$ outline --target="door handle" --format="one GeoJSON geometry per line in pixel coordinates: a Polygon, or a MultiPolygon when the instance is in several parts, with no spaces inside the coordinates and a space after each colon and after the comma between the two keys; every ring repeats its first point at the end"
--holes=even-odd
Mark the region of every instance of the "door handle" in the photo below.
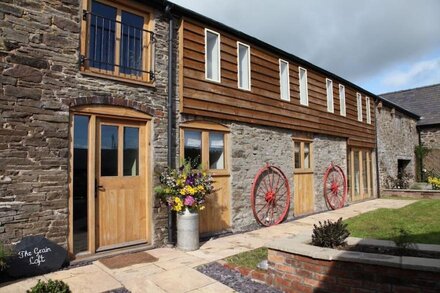
{"type": "Polygon", "coordinates": [[[95,180],[95,199],[98,195],[98,191],[105,191],[105,189],[103,185],[98,185],[98,182],[96,178],[95,180]]]}

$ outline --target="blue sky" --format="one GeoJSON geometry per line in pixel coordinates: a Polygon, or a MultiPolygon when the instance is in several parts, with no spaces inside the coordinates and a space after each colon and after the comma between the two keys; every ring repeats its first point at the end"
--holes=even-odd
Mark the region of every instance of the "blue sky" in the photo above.
{"type": "Polygon", "coordinates": [[[271,44],[336,74],[376,94],[440,83],[440,0],[375,0],[363,1],[341,0],[279,0],[275,1],[261,0],[171,0],[173,2],[212,18],[271,44]]]}

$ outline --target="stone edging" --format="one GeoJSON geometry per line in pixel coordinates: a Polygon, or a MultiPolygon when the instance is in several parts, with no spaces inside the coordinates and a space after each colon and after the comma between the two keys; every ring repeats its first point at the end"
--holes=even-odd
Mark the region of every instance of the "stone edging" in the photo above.
{"type": "MultiPolygon", "coordinates": [[[[440,259],[434,259],[414,257],[404,256],[398,256],[370,253],[350,251],[345,251],[334,249],[318,247],[309,244],[311,240],[309,235],[299,235],[292,238],[277,239],[277,241],[271,242],[265,245],[270,249],[310,257],[314,259],[325,260],[336,260],[349,262],[369,264],[408,269],[436,272],[440,272],[440,259]]],[[[347,242],[351,245],[356,244],[375,245],[385,247],[395,247],[395,243],[388,241],[349,237],[347,242]]],[[[440,245],[436,245],[416,244],[416,249],[428,251],[440,251],[440,245]]]]}

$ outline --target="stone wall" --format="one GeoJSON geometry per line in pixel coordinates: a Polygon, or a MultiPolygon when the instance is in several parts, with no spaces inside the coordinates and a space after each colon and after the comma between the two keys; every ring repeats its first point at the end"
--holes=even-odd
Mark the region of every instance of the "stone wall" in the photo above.
{"type": "MultiPolygon", "coordinates": [[[[68,230],[68,184],[69,110],[70,106],[88,103],[126,105],[153,115],[153,171],[157,171],[166,165],[167,146],[166,131],[167,63],[167,51],[168,23],[158,11],[154,16],[156,37],[155,68],[156,79],[154,87],[147,87],[100,78],[88,77],[79,72],[80,16],[82,9],[78,0],[53,1],[49,0],[35,0],[17,1],[10,0],[0,3],[0,241],[14,242],[26,235],[41,234],[65,246],[68,230]]],[[[166,236],[166,210],[160,208],[156,200],[154,210],[154,241],[158,246],[166,236]]],[[[154,183],[158,183],[155,176],[154,183]]]]}
{"type": "Polygon", "coordinates": [[[423,145],[430,149],[430,151],[425,158],[423,164],[423,168],[427,170],[429,173],[433,173],[440,177],[440,127],[438,126],[436,127],[427,127],[419,128],[421,139],[423,145]]]}
{"type": "Polygon", "coordinates": [[[418,145],[418,135],[416,127],[416,120],[386,106],[382,106],[381,109],[377,108],[376,111],[377,136],[378,150],[380,187],[381,189],[386,188],[386,180],[388,176],[395,178],[397,177],[398,167],[398,160],[410,160],[410,161],[405,171],[411,175],[414,181],[415,175],[415,146],[418,145]]]}
{"type": "MultiPolygon", "coordinates": [[[[324,211],[329,209],[323,193],[324,183],[324,176],[330,163],[333,162],[342,168],[347,177],[347,148],[346,139],[342,138],[320,135],[315,135],[313,143],[314,157],[313,163],[314,175],[315,205],[315,211],[324,211]]],[[[347,195],[347,203],[349,199],[347,195]]]]}

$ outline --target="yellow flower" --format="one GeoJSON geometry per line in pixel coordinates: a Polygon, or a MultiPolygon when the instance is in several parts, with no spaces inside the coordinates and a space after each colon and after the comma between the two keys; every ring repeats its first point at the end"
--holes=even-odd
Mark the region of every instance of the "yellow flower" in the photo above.
{"type": "Polygon", "coordinates": [[[181,188],[180,194],[183,195],[194,195],[197,191],[196,189],[188,185],[189,186],[185,186],[182,190],[181,188]]]}
{"type": "Polygon", "coordinates": [[[203,210],[205,209],[205,206],[199,206],[201,207],[198,209],[203,210]]]}
{"type": "Polygon", "coordinates": [[[183,206],[183,204],[180,198],[176,197],[174,199],[174,210],[178,212],[181,211],[181,210],[183,206]]]}

